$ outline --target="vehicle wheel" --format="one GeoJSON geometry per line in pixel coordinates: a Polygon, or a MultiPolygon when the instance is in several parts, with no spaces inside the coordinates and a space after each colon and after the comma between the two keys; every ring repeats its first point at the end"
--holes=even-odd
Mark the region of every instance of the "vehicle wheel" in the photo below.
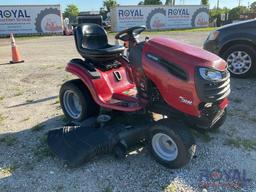
{"type": "Polygon", "coordinates": [[[81,122],[85,120],[87,118],[91,116],[96,115],[99,113],[99,107],[94,101],[92,98],[90,93],[83,84],[82,80],[77,79],[76,80],[72,80],[67,82],[63,84],[60,90],[59,96],[62,109],[65,115],[70,121],[81,122]]]}
{"type": "Polygon", "coordinates": [[[237,77],[244,78],[249,76],[255,71],[256,65],[256,50],[252,47],[248,45],[238,44],[239,45],[235,45],[227,49],[223,54],[223,58],[227,61],[228,65],[228,68],[232,76],[237,77]]]}
{"type": "Polygon", "coordinates": [[[158,162],[164,166],[168,168],[177,169],[175,168],[180,168],[187,164],[193,156],[195,151],[195,141],[192,135],[183,123],[179,122],[172,121],[164,119],[157,122],[155,126],[151,130],[149,139],[150,143],[150,147],[152,154],[156,160],[158,162]]]}

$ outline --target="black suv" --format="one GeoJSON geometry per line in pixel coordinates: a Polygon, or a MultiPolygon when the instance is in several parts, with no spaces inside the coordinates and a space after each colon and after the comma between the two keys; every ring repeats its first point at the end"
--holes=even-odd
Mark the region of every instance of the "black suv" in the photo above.
{"type": "Polygon", "coordinates": [[[216,30],[211,32],[208,37],[204,44],[204,49],[214,53],[220,56],[227,61],[229,70],[232,76],[239,77],[246,77],[252,74],[256,71],[256,19],[252,19],[254,20],[249,20],[233,24],[226,25],[216,30]]]}

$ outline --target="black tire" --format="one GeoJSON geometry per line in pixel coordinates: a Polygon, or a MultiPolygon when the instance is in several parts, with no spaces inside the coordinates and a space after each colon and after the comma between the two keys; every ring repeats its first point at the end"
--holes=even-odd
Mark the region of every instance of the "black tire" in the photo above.
{"type": "Polygon", "coordinates": [[[228,48],[228,49],[224,51],[223,56],[222,54],[223,59],[227,61],[228,58],[231,54],[236,52],[237,51],[242,51],[246,53],[250,56],[252,63],[251,61],[251,66],[248,71],[244,72],[245,73],[237,74],[235,73],[231,70],[230,65],[228,68],[230,72],[233,77],[241,78],[245,78],[250,76],[255,72],[256,68],[256,49],[249,45],[242,44],[238,44],[233,46],[232,46],[228,48]]]}
{"type": "Polygon", "coordinates": [[[89,117],[96,115],[98,115],[99,111],[99,107],[94,101],[89,91],[80,79],[76,79],[67,82],[62,85],[60,90],[59,97],[61,106],[63,111],[65,115],[69,121],[80,122],[81,122],[88,118],[89,117]],[[70,90],[72,91],[78,96],[80,104],[81,104],[81,111],[78,117],[75,118],[71,116],[65,107],[65,105],[63,99],[63,97],[66,91],[70,90]]]}
{"type": "Polygon", "coordinates": [[[193,136],[187,128],[182,122],[172,121],[168,119],[164,119],[159,121],[152,127],[149,138],[150,144],[150,149],[153,156],[157,162],[168,168],[175,169],[180,168],[186,165],[194,155],[195,149],[195,141],[193,136]],[[159,133],[161,133],[166,135],[170,137],[175,143],[176,144],[178,153],[176,158],[173,160],[169,161],[160,157],[155,151],[153,145],[152,141],[154,136],[159,133]]]}

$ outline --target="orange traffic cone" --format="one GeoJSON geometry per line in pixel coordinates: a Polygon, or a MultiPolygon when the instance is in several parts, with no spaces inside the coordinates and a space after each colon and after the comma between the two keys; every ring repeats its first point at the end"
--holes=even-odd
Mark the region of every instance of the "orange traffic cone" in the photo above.
{"type": "Polygon", "coordinates": [[[25,61],[23,60],[21,60],[20,57],[19,51],[16,45],[16,44],[13,34],[10,34],[11,43],[12,49],[11,47],[12,51],[12,61],[9,62],[13,64],[16,63],[21,63],[25,61]]]}

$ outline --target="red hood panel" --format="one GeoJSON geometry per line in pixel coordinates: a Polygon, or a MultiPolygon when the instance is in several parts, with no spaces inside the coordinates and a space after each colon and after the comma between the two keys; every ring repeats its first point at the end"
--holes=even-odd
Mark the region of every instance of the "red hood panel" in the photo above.
{"type": "Polygon", "coordinates": [[[159,50],[160,55],[168,55],[168,59],[171,59],[172,62],[183,65],[188,65],[209,67],[217,69],[222,71],[226,69],[227,65],[225,61],[218,56],[200,48],[192,45],[181,42],[176,41],[168,38],[160,37],[150,39],[145,46],[153,47],[159,50]]]}

